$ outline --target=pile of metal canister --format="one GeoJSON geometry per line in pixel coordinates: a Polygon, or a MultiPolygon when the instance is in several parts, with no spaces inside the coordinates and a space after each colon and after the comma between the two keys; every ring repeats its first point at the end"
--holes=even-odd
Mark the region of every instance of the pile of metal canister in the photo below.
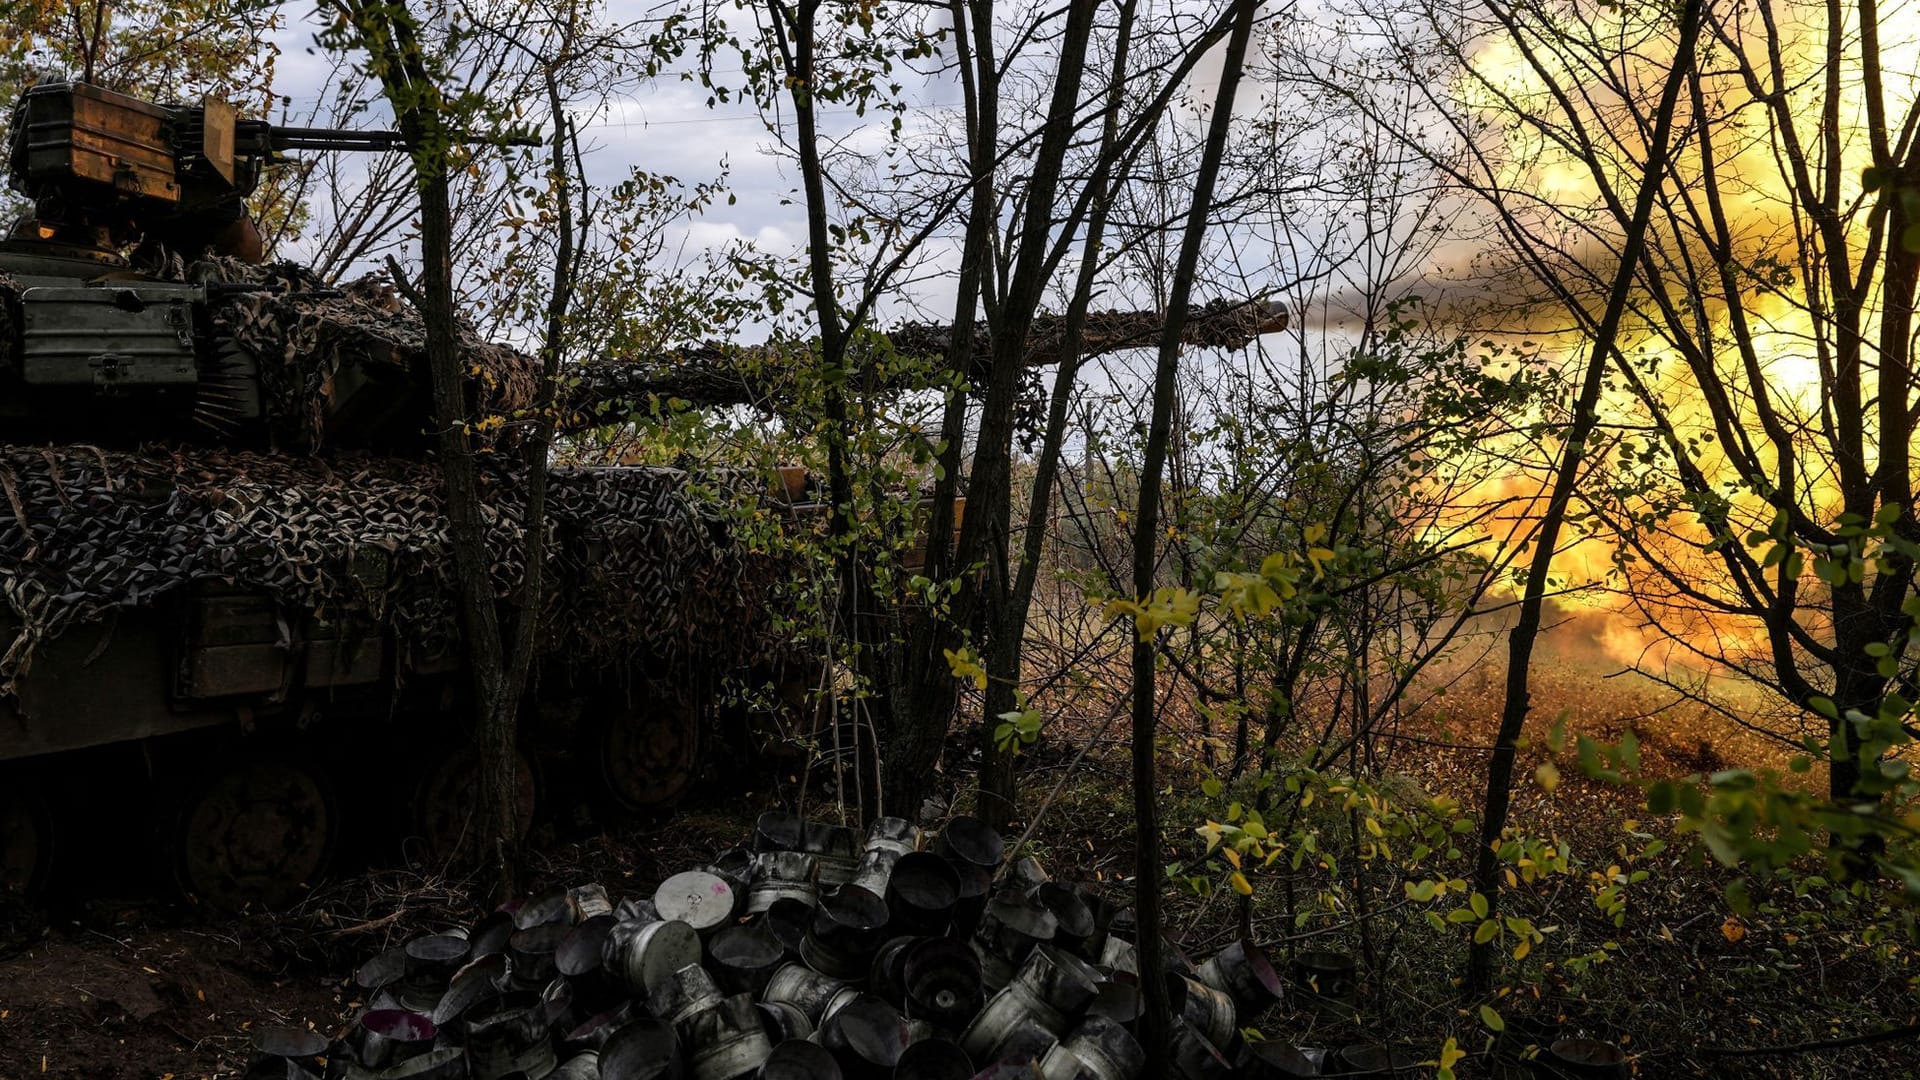
{"type": "MultiPolygon", "coordinates": [[[[308,1031],[263,1031],[255,1077],[504,1080],[679,1080],[961,1080],[1020,1077],[1047,1080],[1132,1080],[1143,1076],[1143,1052],[1134,1034],[1143,1012],[1129,910],[1096,890],[1055,882],[1032,857],[1003,865],[1003,838],[977,820],[960,817],[932,836],[902,818],[880,818],[864,832],[775,811],[761,816],[751,845],[662,881],[650,896],[614,901],[600,885],[581,886],[512,904],[470,927],[418,938],[369,960],[355,974],[367,1002],[336,1041],[308,1031]]],[[[1404,1056],[1326,1055],[1275,1042],[1246,1042],[1240,1031],[1282,998],[1282,981],[1259,946],[1240,941],[1195,967],[1172,947],[1163,977],[1172,1002],[1171,1069],[1180,1078],[1395,1075],[1414,1063],[1404,1056]]]]}

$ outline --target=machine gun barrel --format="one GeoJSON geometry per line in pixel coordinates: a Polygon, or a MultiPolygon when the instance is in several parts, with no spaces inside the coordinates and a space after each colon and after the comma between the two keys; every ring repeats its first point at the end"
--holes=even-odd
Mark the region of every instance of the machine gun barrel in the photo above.
{"type": "MultiPolygon", "coordinates": [[[[404,133],[388,130],[360,130],[306,127],[280,127],[270,125],[263,121],[251,121],[242,125],[258,125],[259,133],[246,132],[256,140],[264,133],[264,143],[276,152],[307,151],[378,152],[404,148],[406,141],[404,133]]],[[[543,142],[536,137],[523,135],[487,135],[455,133],[455,140],[469,144],[486,143],[507,146],[540,146],[543,142]]]]}

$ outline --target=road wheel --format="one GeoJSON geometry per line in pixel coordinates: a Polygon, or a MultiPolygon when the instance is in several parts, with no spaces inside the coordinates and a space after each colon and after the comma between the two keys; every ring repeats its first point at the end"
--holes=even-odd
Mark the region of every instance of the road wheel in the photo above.
{"type": "Polygon", "coordinates": [[[325,773],[291,749],[276,753],[237,753],[223,757],[190,780],[175,814],[170,846],[175,879],[184,893],[220,910],[236,910],[248,907],[282,907],[298,898],[327,871],[340,833],[338,812],[325,773]]]}
{"type": "MultiPolygon", "coordinates": [[[[444,864],[462,855],[474,831],[478,802],[474,788],[478,767],[478,754],[468,747],[443,754],[421,779],[416,789],[412,807],[416,834],[423,841],[426,858],[444,864]]],[[[536,775],[524,756],[514,753],[516,816],[520,839],[525,839],[538,805],[538,787],[536,775]]]]}
{"type": "Polygon", "coordinates": [[[618,810],[628,814],[646,816],[668,812],[690,789],[698,778],[707,732],[707,718],[695,704],[662,694],[649,694],[638,684],[631,688],[612,688],[589,703],[588,730],[594,734],[587,763],[603,796],[618,810]]]}

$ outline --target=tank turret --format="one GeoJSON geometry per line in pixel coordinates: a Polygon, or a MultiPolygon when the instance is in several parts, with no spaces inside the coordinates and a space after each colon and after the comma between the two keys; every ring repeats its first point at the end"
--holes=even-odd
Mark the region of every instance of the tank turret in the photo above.
{"type": "MultiPolygon", "coordinates": [[[[325,445],[399,452],[424,449],[430,406],[419,321],[376,279],[331,289],[298,266],[260,266],[261,242],[245,206],[265,172],[289,151],[382,151],[403,146],[399,132],[282,127],[242,118],[227,103],[158,104],[77,81],[29,88],[14,109],[5,151],[10,183],[33,207],[0,241],[0,422],[18,442],[85,440],[126,444],[152,439],[219,441],[305,453],[325,445]]],[[[510,407],[531,394],[531,364],[524,356],[476,341],[470,343],[494,406],[510,407]]]]}

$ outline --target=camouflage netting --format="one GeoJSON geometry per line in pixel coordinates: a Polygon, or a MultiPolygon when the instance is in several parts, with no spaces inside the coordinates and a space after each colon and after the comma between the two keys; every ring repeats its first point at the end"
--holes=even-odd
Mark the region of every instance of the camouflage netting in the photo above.
{"type": "MultiPolygon", "coordinates": [[[[290,262],[256,267],[230,260],[216,264],[219,280],[269,286],[273,291],[237,294],[223,299],[214,309],[218,326],[258,359],[267,408],[277,430],[292,436],[300,446],[319,447],[327,424],[325,412],[334,380],[350,368],[380,384],[408,385],[424,396],[430,384],[425,370],[425,324],[383,275],[372,275],[330,288],[306,269],[290,262]]],[[[479,374],[470,384],[469,414],[507,413],[528,408],[535,402],[539,378],[538,364],[532,357],[479,338],[469,327],[460,328],[460,345],[466,366],[479,374]]]]}
{"type": "MultiPolygon", "coordinates": [[[[16,637],[0,641],[0,693],[28,669],[38,645],[77,625],[108,620],[120,609],[144,607],[196,583],[217,583],[265,592],[290,612],[373,621],[411,646],[415,660],[445,655],[457,644],[457,597],[437,469],[430,464],[358,455],[312,458],[162,448],[136,453],[72,446],[48,449],[0,446],[0,594],[19,625],[16,637]]],[[[772,656],[768,611],[777,569],[768,557],[748,555],[730,539],[728,509],[694,491],[685,473],[659,468],[555,469],[550,475],[546,652],[585,666],[633,660],[725,670],[772,656]]],[[[511,473],[485,474],[489,539],[498,596],[512,598],[523,578],[523,482],[511,473]]]]}

